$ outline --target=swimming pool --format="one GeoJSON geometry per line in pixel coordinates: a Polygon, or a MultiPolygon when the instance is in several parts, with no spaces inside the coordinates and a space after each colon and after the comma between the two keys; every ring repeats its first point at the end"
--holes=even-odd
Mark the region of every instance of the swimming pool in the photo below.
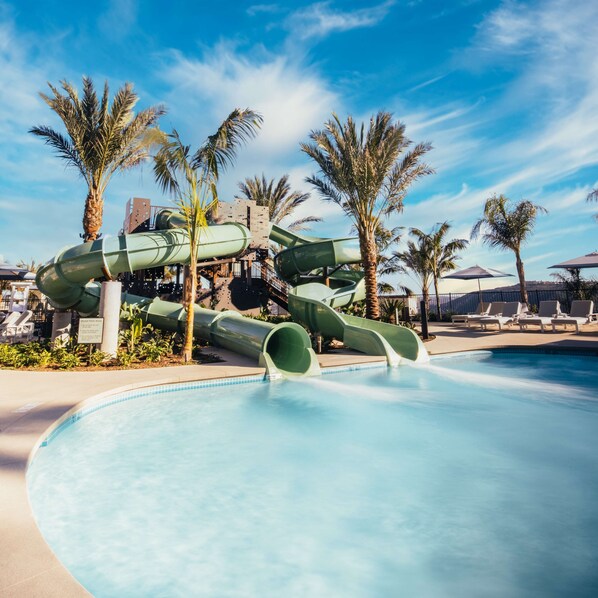
{"type": "Polygon", "coordinates": [[[170,392],[128,400],[97,411],[60,431],[47,446],[40,448],[28,472],[30,498],[36,519],[48,543],[76,578],[96,596],[477,596],[594,596],[598,590],[598,376],[596,357],[478,353],[433,361],[429,366],[344,372],[296,382],[256,383],[170,392]]]}

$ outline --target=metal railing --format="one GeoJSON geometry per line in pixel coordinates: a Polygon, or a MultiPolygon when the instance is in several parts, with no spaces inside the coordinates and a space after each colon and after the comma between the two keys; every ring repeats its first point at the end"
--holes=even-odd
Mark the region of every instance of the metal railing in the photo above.
{"type": "MultiPolygon", "coordinates": [[[[480,300],[478,291],[468,293],[451,293],[439,295],[441,314],[447,314],[468,313],[476,310],[480,300]]],[[[569,291],[562,289],[551,289],[547,290],[528,290],[528,308],[536,312],[541,301],[559,301],[561,310],[566,313],[570,310],[572,300],[577,298],[569,291]]],[[[520,301],[520,291],[484,290],[482,294],[482,301],[486,303],[501,301],[508,302],[520,301]]],[[[429,314],[435,314],[437,310],[435,296],[432,292],[429,298],[429,314]]],[[[423,295],[416,295],[418,304],[423,299],[423,295]]],[[[595,297],[589,297],[598,304],[598,292],[595,297]]]]}

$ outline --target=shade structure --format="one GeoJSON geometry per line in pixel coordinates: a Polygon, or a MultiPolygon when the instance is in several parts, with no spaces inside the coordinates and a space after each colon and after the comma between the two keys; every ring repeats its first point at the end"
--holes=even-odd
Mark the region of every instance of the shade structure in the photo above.
{"type": "Polygon", "coordinates": [[[510,277],[515,275],[502,272],[494,269],[481,267],[482,266],[477,265],[443,276],[442,279],[453,279],[468,280],[477,279],[480,304],[482,301],[482,294],[480,281],[481,279],[502,277],[510,277]]]}
{"type": "Polygon", "coordinates": [[[14,265],[4,263],[0,263],[0,280],[18,281],[21,280],[35,280],[35,274],[31,272],[24,268],[14,265]]]}
{"type": "Polygon", "coordinates": [[[549,267],[551,268],[579,269],[588,268],[598,268],[598,252],[594,252],[578,257],[549,267]]]}

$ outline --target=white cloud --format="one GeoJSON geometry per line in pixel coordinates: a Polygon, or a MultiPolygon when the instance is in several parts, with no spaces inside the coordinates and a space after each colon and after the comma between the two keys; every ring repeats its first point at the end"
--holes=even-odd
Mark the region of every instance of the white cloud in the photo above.
{"type": "Polygon", "coordinates": [[[168,101],[173,113],[190,115],[185,129],[198,131],[196,115],[204,115],[200,140],[212,131],[234,107],[250,107],[262,114],[264,121],[258,136],[247,149],[239,153],[239,170],[246,166],[257,170],[248,174],[250,176],[267,168],[275,170],[300,158],[298,142],[305,139],[312,128],[319,127],[339,103],[339,98],[326,82],[310,69],[292,61],[286,56],[265,56],[253,58],[244,57],[229,47],[222,45],[206,53],[203,59],[190,58],[178,53],[173,54],[164,69],[164,76],[172,88],[168,101]]]}
{"type": "Polygon", "coordinates": [[[285,21],[285,26],[291,33],[292,37],[301,40],[307,40],[311,38],[322,38],[334,32],[342,32],[360,28],[371,27],[383,20],[394,4],[394,0],[389,0],[377,5],[351,11],[334,10],[331,6],[331,2],[319,2],[293,12],[285,21]]]}

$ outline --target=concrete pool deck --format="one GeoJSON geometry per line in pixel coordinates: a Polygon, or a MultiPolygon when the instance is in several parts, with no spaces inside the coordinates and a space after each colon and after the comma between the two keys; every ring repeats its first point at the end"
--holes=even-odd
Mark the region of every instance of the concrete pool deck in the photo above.
{"type": "MultiPolygon", "coordinates": [[[[104,394],[111,394],[142,387],[181,382],[263,374],[265,369],[256,366],[254,361],[226,351],[219,351],[225,362],[210,364],[149,369],[89,372],[45,372],[0,370],[0,597],[77,597],[90,595],[61,564],[45,542],[33,518],[27,495],[26,473],[29,457],[46,431],[53,423],[85,400],[104,394]]],[[[552,349],[586,349],[598,351],[598,324],[585,328],[582,334],[576,335],[571,332],[485,332],[444,324],[430,324],[430,332],[437,337],[425,345],[432,355],[445,353],[501,347],[542,347],[552,349]]],[[[318,356],[323,367],[379,362],[383,359],[348,351],[318,356]]]]}

